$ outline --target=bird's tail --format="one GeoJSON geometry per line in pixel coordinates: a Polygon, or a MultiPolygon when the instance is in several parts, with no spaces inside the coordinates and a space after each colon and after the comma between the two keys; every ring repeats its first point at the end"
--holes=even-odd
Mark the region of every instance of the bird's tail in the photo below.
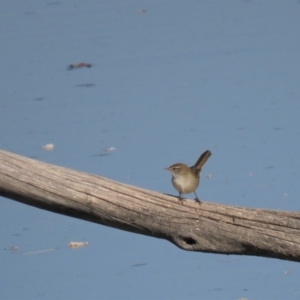
{"type": "Polygon", "coordinates": [[[208,158],[212,155],[211,151],[207,150],[203,153],[202,153],[198,160],[196,162],[194,166],[192,167],[195,168],[199,173],[201,170],[201,169],[206,162],[207,162],[208,158]]]}

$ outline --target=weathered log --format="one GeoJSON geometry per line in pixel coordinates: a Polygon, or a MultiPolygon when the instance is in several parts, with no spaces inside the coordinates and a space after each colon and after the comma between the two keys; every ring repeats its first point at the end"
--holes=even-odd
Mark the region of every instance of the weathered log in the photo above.
{"type": "Polygon", "coordinates": [[[0,195],[39,208],[128,231],[168,240],[181,248],[186,250],[225,254],[247,255],[269,257],[295,261],[300,261],[300,213],[258,209],[236,207],[204,202],[201,206],[193,201],[185,201],[183,206],[175,197],[120,183],[98,176],[77,171],[45,163],[0,150],[0,195]]]}

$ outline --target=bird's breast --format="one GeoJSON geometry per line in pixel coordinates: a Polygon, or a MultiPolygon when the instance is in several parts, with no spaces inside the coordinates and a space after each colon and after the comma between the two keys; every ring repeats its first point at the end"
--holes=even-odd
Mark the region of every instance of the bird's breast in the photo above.
{"type": "Polygon", "coordinates": [[[193,176],[189,175],[191,176],[184,175],[184,176],[177,175],[176,178],[174,175],[172,178],[172,183],[175,189],[181,193],[186,194],[188,194],[194,192],[197,188],[199,184],[199,177],[193,176]]]}

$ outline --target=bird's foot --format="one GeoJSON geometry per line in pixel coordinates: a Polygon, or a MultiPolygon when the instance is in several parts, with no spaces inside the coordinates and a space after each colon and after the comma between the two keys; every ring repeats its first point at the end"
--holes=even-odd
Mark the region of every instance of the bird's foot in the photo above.
{"type": "Polygon", "coordinates": [[[185,203],[183,202],[187,200],[185,199],[180,196],[178,198],[179,202],[183,205],[185,203]]]}
{"type": "Polygon", "coordinates": [[[197,196],[195,199],[196,203],[198,203],[200,206],[202,203],[203,202],[199,200],[197,196]]]}

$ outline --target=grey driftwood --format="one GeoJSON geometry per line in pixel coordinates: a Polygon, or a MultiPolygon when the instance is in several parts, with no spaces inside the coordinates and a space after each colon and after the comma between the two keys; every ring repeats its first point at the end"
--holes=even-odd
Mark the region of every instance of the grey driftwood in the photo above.
{"type": "Polygon", "coordinates": [[[39,208],[131,232],[168,240],[179,247],[185,250],[215,253],[260,256],[296,261],[300,261],[300,213],[293,212],[246,208],[204,202],[201,206],[193,201],[185,201],[183,206],[176,197],[116,182],[102,177],[49,164],[4,151],[0,150],[0,195],[39,208]]]}

